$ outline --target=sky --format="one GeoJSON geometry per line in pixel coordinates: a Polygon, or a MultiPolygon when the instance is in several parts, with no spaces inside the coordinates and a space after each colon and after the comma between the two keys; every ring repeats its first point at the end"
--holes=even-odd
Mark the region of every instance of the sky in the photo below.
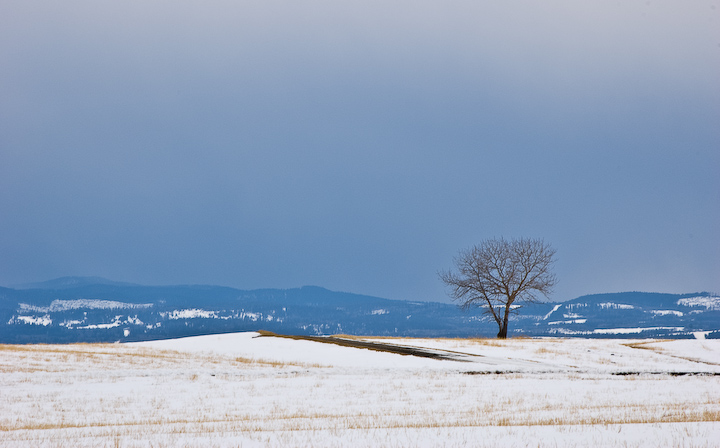
{"type": "Polygon", "coordinates": [[[720,290],[720,7],[714,1],[423,1],[306,1],[4,0],[0,7],[0,285],[7,286],[76,274],[151,285],[212,284],[248,289],[312,286],[395,299],[448,301],[437,271],[451,268],[458,251],[491,238],[541,238],[556,250],[554,301],[593,293],[640,291],[679,293],[720,290]]]}

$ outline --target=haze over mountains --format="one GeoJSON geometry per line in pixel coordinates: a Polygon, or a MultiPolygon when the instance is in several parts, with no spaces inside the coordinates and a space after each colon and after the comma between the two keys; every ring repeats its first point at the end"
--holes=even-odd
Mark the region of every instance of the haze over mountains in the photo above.
{"type": "MultiPolygon", "coordinates": [[[[448,337],[495,336],[498,326],[484,319],[482,307],[464,312],[451,303],[401,301],[334,291],[312,286],[288,289],[241,290],[227,287],[198,285],[146,286],[118,282],[96,277],[66,277],[43,282],[0,289],[0,343],[120,342],[173,338],[194,335],[257,330],[263,329],[285,334],[355,334],[385,336],[448,337]]],[[[511,321],[509,335],[656,338],[720,338],[720,296],[704,292],[683,294],[626,292],[583,296],[566,302],[545,302],[523,306],[511,321]]]]}

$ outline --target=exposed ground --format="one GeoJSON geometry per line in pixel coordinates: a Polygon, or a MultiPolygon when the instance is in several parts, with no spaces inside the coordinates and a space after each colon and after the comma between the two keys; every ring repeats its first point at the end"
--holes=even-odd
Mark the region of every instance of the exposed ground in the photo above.
{"type": "Polygon", "coordinates": [[[557,339],[466,340],[460,339],[371,339],[342,336],[322,343],[245,333],[133,344],[100,344],[0,346],[0,446],[154,446],[276,446],[280,447],[365,446],[554,446],[716,446],[720,436],[720,358],[719,341],[648,341],[557,339]],[[439,358],[413,356],[412,352],[441,354],[439,358]]]}

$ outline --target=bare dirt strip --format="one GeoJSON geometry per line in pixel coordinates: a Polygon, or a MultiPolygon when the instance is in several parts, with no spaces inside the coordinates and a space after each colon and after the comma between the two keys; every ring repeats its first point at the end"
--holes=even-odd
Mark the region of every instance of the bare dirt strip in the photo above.
{"type": "MultiPolygon", "coordinates": [[[[531,360],[512,358],[503,358],[448,350],[424,348],[377,342],[366,341],[348,337],[328,336],[284,335],[260,329],[258,337],[273,337],[297,340],[303,340],[354,348],[364,349],[410,356],[414,356],[439,360],[481,364],[489,366],[498,366],[500,370],[464,372],[471,375],[492,373],[499,374],[525,372],[529,371],[538,373],[556,371],[568,371],[583,372],[576,366],[545,363],[531,360]]],[[[684,376],[720,376],[720,373],[700,371],[618,371],[609,373],[616,376],[655,375],[684,376]]],[[[624,345],[633,348],[655,350],[640,343],[624,345]]],[[[701,361],[690,360],[694,362],[705,362],[701,361]]]]}
{"type": "Polygon", "coordinates": [[[475,362],[479,358],[484,358],[480,355],[441,350],[427,349],[374,342],[363,341],[351,339],[347,339],[331,336],[282,335],[267,331],[259,330],[260,337],[274,337],[291,339],[296,340],[304,340],[337,345],[341,346],[365,349],[383,352],[393,353],[402,355],[463,362],[475,362]]]}

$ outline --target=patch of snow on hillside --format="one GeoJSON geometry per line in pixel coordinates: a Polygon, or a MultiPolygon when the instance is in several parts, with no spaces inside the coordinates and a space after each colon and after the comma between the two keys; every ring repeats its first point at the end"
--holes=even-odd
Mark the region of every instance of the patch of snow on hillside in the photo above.
{"type": "Polygon", "coordinates": [[[80,329],[107,329],[119,327],[119,326],[129,324],[139,325],[143,325],[143,322],[136,317],[128,317],[123,320],[123,315],[116,315],[111,323],[106,323],[92,324],[75,328],[80,329]]]}
{"type": "Polygon", "coordinates": [[[141,325],[145,324],[136,316],[132,317],[129,316],[127,319],[127,323],[137,325],[141,325]]]}
{"type": "Polygon", "coordinates": [[[593,333],[598,334],[631,334],[640,333],[644,331],[668,330],[677,331],[683,331],[685,327],[647,327],[643,328],[625,328],[603,329],[597,329],[593,330],[593,333]]]}
{"type": "Polygon", "coordinates": [[[631,305],[623,304],[618,304],[610,302],[606,302],[597,304],[601,309],[622,309],[624,310],[635,309],[635,307],[631,305]]]}
{"type": "Polygon", "coordinates": [[[330,326],[326,324],[313,324],[311,325],[303,325],[300,327],[304,330],[312,329],[315,335],[319,335],[318,336],[328,333],[325,331],[330,329],[330,326]]]}
{"type": "Polygon", "coordinates": [[[238,319],[243,319],[243,320],[247,318],[253,321],[257,321],[262,319],[262,315],[258,313],[246,312],[241,312],[236,315],[238,319]]]}
{"type": "Polygon", "coordinates": [[[569,304],[565,305],[565,308],[570,311],[581,308],[585,308],[589,306],[588,305],[587,303],[576,303],[572,304],[569,304]]]}
{"type": "Polygon", "coordinates": [[[108,329],[118,327],[123,324],[117,319],[110,323],[98,324],[92,324],[80,327],[76,327],[76,329],[108,329]]]}
{"type": "Polygon", "coordinates": [[[84,323],[84,319],[83,321],[79,320],[65,320],[59,324],[59,326],[63,326],[69,329],[71,329],[76,326],[80,325],[84,323]]]}
{"type": "Polygon", "coordinates": [[[673,310],[651,310],[652,315],[653,314],[662,316],[667,315],[674,315],[679,317],[683,317],[684,313],[679,311],[673,310]]]}
{"type": "Polygon", "coordinates": [[[8,324],[13,324],[17,322],[17,321],[21,322],[25,324],[45,326],[52,324],[52,319],[47,315],[41,317],[33,316],[15,316],[11,318],[8,324]]]}
{"type": "Polygon", "coordinates": [[[49,307],[42,307],[31,305],[24,303],[20,303],[19,312],[25,312],[29,311],[46,313],[51,312],[59,312],[82,308],[91,309],[139,309],[152,307],[153,303],[143,304],[138,304],[121,302],[108,300],[90,299],[77,299],[75,300],[53,300],[49,307]]]}
{"type": "Polygon", "coordinates": [[[194,308],[196,309],[192,309],[174,310],[170,312],[160,312],[161,317],[166,317],[171,320],[187,319],[200,318],[218,318],[218,317],[215,311],[210,311],[194,308]]]}
{"type": "Polygon", "coordinates": [[[550,316],[552,314],[559,309],[562,305],[563,304],[558,304],[554,306],[552,310],[545,315],[542,320],[547,320],[550,316]]]}
{"type": "Polygon", "coordinates": [[[234,316],[216,316],[219,318],[224,320],[234,318],[243,320],[248,319],[254,322],[261,321],[265,321],[270,322],[274,321],[280,323],[284,322],[284,318],[273,315],[263,315],[262,313],[248,312],[242,311],[234,314],[234,316]]]}
{"type": "Polygon", "coordinates": [[[710,310],[720,310],[720,297],[702,296],[698,296],[700,297],[695,297],[679,299],[677,303],[679,305],[691,307],[704,307],[710,310]]]}
{"type": "Polygon", "coordinates": [[[548,322],[548,325],[569,324],[581,324],[586,323],[587,319],[572,319],[574,320],[558,321],[548,322]]]}
{"type": "Polygon", "coordinates": [[[576,330],[572,330],[565,328],[560,327],[562,328],[552,328],[548,330],[548,333],[553,335],[556,334],[567,335],[571,336],[584,335],[588,335],[592,333],[590,331],[576,330]]]}
{"type": "MultiPolygon", "coordinates": [[[[523,305],[515,304],[511,305],[510,304],[510,309],[513,310],[517,309],[522,308],[523,305]]],[[[489,308],[489,305],[486,303],[482,304],[478,304],[478,307],[483,308],[489,308]]],[[[499,306],[498,304],[496,307],[499,306]]]]}
{"type": "MultiPolygon", "coordinates": [[[[140,326],[145,324],[136,316],[129,316],[123,320],[123,315],[116,315],[110,323],[101,323],[82,325],[86,323],[86,319],[82,320],[66,320],[59,324],[59,326],[63,326],[69,329],[85,330],[90,329],[106,329],[115,328],[124,325],[136,325],[140,326]]],[[[154,328],[151,324],[148,328],[154,328]]],[[[159,328],[159,323],[157,325],[159,328]]]]}

